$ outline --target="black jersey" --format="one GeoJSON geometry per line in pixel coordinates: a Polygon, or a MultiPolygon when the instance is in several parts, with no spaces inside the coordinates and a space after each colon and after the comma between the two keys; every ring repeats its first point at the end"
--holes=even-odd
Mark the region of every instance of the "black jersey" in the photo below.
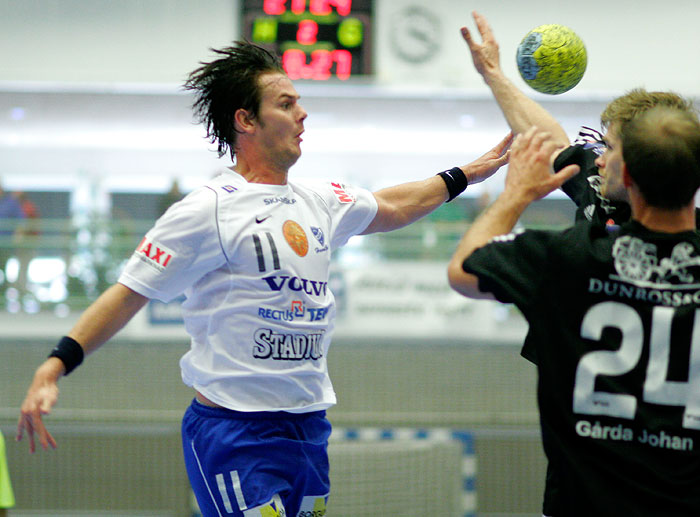
{"type": "Polygon", "coordinates": [[[633,220],[613,232],[595,223],[582,221],[564,232],[529,231],[498,237],[465,260],[464,270],[478,276],[480,289],[494,294],[499,301],[516,304],[529,322],[529,338],[538,358],[538,399],[545,452],[556,474],[556,496],[549,501],[549,515],[644,516],[700,515],[700,319],[700,235],[696,232],[669,234],[651,232],[633,220]]]}
{"type": "MultiPolygon", "coordinates": [[[[602,134],[596,130],[586,127],[582,127],[572,146],[565,149],[559,154],[553,165],[556,172],[571,164],[580,165],[581,172],[562,185],[562,190],[576,205],[575,222],[588,221],[612,231],[618,230],[620,224],[627,222],[631,216],[630,206],[625,202],[611,201],[600,194],[601,177],[598,168],[595,164],[596,158],[604,152],[605,147],[602,134]]],[[[536,352],[530,342],[530,337],[528,333],[521,350],[521,355],[533,363],[537,363],[536,352]]]]}

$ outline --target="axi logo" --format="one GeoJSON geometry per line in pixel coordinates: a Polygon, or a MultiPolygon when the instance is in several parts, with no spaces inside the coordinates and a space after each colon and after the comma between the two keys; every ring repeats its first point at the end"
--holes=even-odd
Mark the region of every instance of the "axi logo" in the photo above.
{"type": "Polygon", "coordinates": [[[355,198],[350,194],[349,194],[341,184],[335,182],[331,182],[331,186],[333,187],[333,191],[340,202],[341,203],[355,203],[355,198]]]}
{"type": "Polygon", "coordinates": [[[144,237],[138,246],[135,252],[140,259],[162,272],[168,265],[172,259],[174,254],[171,250],[162,246],[158,246],[151,242],[145,237],[144,237]]]}

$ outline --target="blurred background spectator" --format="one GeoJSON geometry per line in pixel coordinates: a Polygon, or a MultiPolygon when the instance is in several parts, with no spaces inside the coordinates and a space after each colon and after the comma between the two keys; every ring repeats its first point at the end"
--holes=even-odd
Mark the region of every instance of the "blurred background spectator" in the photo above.
{"type": "Polygon", "coordinates": [[[2,278],[2,283],[0,286],[0,292],[4,292],[8,286],[6,267],[8,261],[14,254],[14,248],[15,234],[17,230],[19,222],[25,217],[20,203],[17,198],[6,192],[0,182],[0,271],[2,278]]]}

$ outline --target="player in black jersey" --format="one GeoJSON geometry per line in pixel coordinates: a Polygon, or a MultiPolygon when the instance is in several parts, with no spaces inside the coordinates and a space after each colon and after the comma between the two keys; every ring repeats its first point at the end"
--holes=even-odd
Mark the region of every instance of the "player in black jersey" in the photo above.
{"type": "MultiPolygon", "coordinates": [[[[560,149],[554,162],[555,171],[575,163],[582,171],[562,185],[561,189],[577,204],[575,220],[588,220],[599,226],[614,230],[630,218],[629,200],[622,184],[620,171],[613,166],[609,167],[606,152],[609,144],[614,144],[621,129],[637,116],[655,106],[665,106],[679,109],[697,117],[697,112],[691,102],[672,92],[649,92],[643,89],[635,89],[611,101],[601,114],[601,128],[606,132],[605,136],[596,130],[584,127],[572,143],[558,121],[539,104],[525,95],[504,75],[500,65],[499,46],[486,19],[477,13],[473,14],[482,42],[477,42],[466,27],[462,28],[462,34],[471,52],[474,65],[492,92],[510,127],[515,134],[520,134],[535,126],[550,133],[552,139],[560,149]]],[[[550,462],[548,466],[543,508],[544,515],[550,515],[557,492],[557,476],[550,462]]],[[[531,343],[530,332],[525,340],[520,354],[533,363],[537,362],[535,347],[531,343]]],[[[696,217],[700,222],[700,215],[696,212],[696,217]]]]}
{"type": "Polygon", "coordinates": [[[517,234],[508,234],[528,204],[554,190],[580,170],[577,165],[569,165],[553,176],[549,163],[557,144],[533,128],[515,139],[504,191],[465,234],[449,266],[450,285],[465,296],[514,303],[527,318],[538,361],[538,399],[545,452],[556,473],[558,492],[547,510],[553,516],[700,516],[700,370],[700,234],[695,230],[694,197],[700,183],[700,125],[693,115],[678,109],[655,107],[627,123],[607,150],[608,167],[618,167],[631,207],[632,219],[613,231],[587,219],[562,232],[528,230],[517,234]]]}

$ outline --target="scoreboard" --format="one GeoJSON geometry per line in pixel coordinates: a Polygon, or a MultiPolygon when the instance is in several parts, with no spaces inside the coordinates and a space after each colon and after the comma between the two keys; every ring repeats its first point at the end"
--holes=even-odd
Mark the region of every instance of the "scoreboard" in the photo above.
{"type": "Polygon", "coordinates": [[[280,55],[284,69],[292,80],[302,79],[320,81],[335,79],[346,80],[352,77],[371,74],[371,44],[372,0],[242,0],[242,37],[280,55]]]}

